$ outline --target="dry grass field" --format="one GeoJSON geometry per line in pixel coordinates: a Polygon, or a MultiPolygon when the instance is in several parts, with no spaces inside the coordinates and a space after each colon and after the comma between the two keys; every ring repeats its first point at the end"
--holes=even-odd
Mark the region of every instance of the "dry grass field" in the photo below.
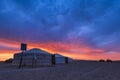
{"type": "Polygon", "coordinates": [[[40,66],[36,68],[25,68],[19,69],[16,67],[9,64],[1,63],[0,66],[0,80],[120,80],[120,62],[116,62],[110,63],[103,62],[87,61],[75,61],[75,62],[68,64],[63,64],[54,66],[44,67],[40,67],[40,66]]]}

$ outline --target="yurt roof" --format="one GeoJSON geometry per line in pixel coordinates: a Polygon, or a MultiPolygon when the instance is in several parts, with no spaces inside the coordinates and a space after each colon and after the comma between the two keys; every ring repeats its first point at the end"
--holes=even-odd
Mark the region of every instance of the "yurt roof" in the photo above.
{"type": "MultiPolygon", "coordinates": [[[[28,50],[23,53],[25,54],[29,54],[36,53],[45,54],[49,54],[50,56],[50,53],[45,51],[41,49],[35,48],[28,50]]],[[[17,55],[22,53],[20,52],[15,54],[17,54],[17,55]]]]}
{"type": "Polygon", "coordinates": [[[46,54],[50,54],[50,53],[43,50],[36,48],[32,48],[34,49],[31,49],[25,52],[26,53],[41,53],[46,54]]]}

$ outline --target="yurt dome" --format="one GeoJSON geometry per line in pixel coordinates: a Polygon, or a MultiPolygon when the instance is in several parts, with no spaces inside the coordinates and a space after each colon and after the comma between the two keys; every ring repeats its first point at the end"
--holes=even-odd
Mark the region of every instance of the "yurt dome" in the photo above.
{"type": "MultiPolygon", "coordinates": [[[[51,53],[45,51],[41,49],[35,48],[28,50],[24,52],[23,51],[22,64],[27,65],[35,64],[40,65],[51,65],[52,64],[51,61],[51,53]]],[[[20,63],[22,51],[21,53],[18,53],[14,54],[13,64],[17,64],[17,65],[20,63]]]]}
{"type": "Polygon", "coordinates": [[[65,57],[59,54],[55,54],[56,64],[59,63],[65,63],[65,57]]]}
{"type": "Polygon", "coordinates": [[[24,54],[28,54],[27,53],[29,54],[31,53],[35,53],[46,54],[50,54],[50,53],[45,51],[41,49],[36,48],[32,48],[34,49],[31,49],[27,51],[24,52],[24,54]]]}

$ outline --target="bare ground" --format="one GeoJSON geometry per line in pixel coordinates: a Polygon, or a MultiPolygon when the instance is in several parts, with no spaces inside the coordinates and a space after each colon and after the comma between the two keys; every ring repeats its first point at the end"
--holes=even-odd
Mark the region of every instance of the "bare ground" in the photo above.
{"type": "Polygon", "coordinates": [[[102,62],[86,61],[78,61],[68,64],[63,64],[54,66],[50,66],[40,67],[40,66],[36,68],[32,68],[30,67],[19,69],[15,66],[13,66],[10,64],[0,63],[0,80],[120,80],[120,62],[116,62],[110,63],[102,62]]]}

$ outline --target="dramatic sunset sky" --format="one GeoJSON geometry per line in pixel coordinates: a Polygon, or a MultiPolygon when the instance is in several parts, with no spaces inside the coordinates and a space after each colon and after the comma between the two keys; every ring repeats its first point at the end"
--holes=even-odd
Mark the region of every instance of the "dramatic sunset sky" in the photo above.
{"type": "Polygon", "coordinates": [[[115,60],[119,60],[120,58],[120,0],[0,0],[0,60],[4,60],[13,56],[13,54],[20,51],[20,43],[23,42],[28,44],[28,49],[34,48],[34,47],[42,49],[52,53],[59,53],[65,56],[67,56],[71,57],[75,59],[96,60],[101,59],[107,59],[107,58],[115,60]]]}

